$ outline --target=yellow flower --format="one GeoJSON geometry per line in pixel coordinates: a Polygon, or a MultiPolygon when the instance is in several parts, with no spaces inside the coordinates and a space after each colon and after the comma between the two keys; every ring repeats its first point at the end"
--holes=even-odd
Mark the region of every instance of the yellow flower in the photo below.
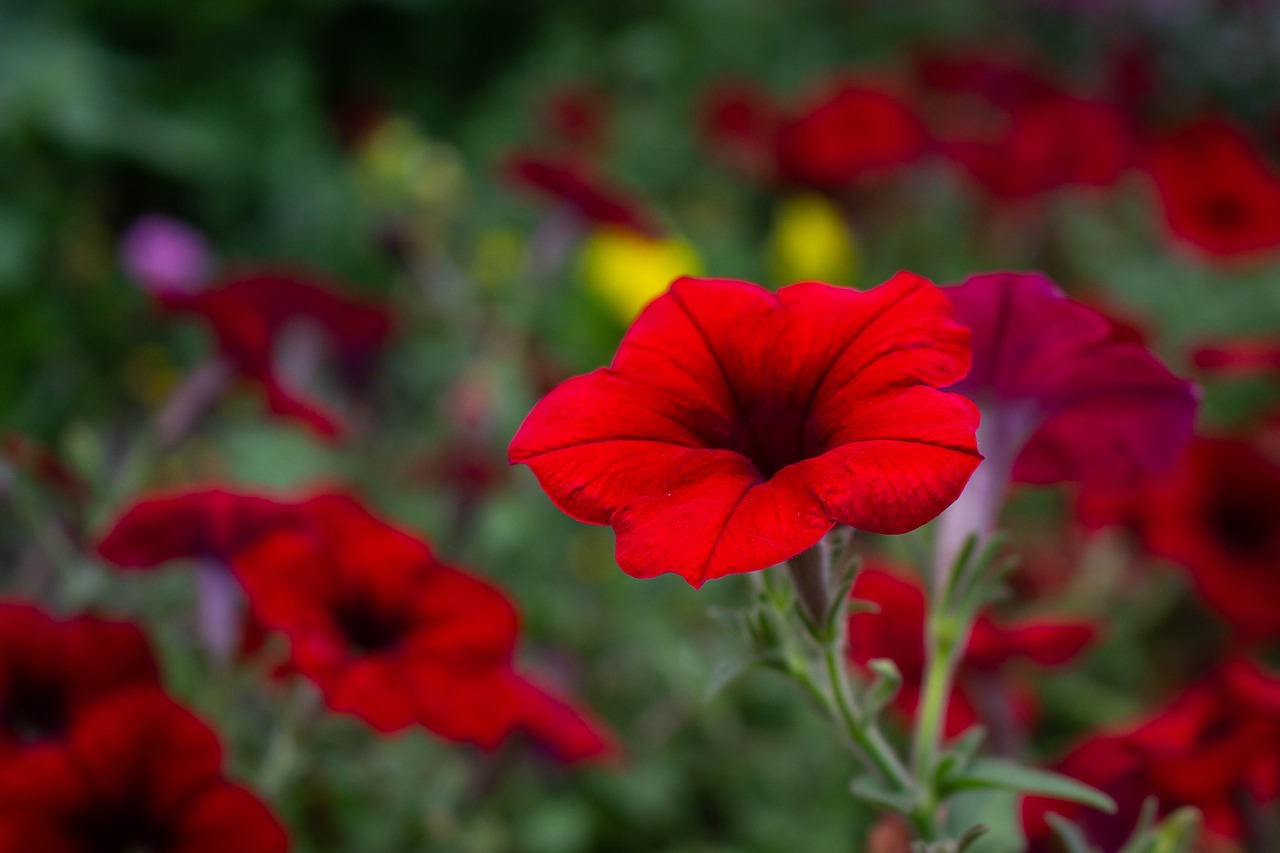
{"type": "Polygon", "coordinates": [[[651,301],[666,290],[673,280],[683,275],[698,275],[701,271],[701,263],[693,247],[684,240],[653,238],[622,228],[602,227],[592,232],[583,244],[580,257],[582,273],[587,290],[607,305],[622,322],[628,323],[651,301]]]}
{"type": "Polygon", "coordinates": [[[393,205],[406,203],[437,212],[446,212],[456,207],[466,192],[467,177],[458,154],[453,148],[426,136],[407,120],[395,118],[385,122],[366,140],[357,153],[356,176],[359,185],[372,202],[393,205]]]}
{"type": "Polygon", "coordinates": [[[773,273],[780,283],[813,280],[852,286],[856,278],[859,256],[857,243],[852,230],[836,204],[819,194],[791,196],[782,202],[776,213],[770,243],[770,254],[773,273]]]}

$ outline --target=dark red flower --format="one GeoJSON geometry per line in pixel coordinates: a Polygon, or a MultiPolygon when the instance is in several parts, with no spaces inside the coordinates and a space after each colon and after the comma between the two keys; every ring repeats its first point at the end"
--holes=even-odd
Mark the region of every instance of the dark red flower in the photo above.
{"type": "Polygon", "coordinates": [[[1246,132],[1223,119],[1205,118],[1189,124],[1157,140],[1148,156],[1148,169],[1159,194],[1168,228],[1174,235],[1210,255],[1227,258],[1251,256],[1280,246],[1280,174],[1263,158],[1246,132]]]}
{"type": "Polygon", "coordinates": [[[514,731],[528,730],[557,754],[573,759],[598,757],[610,751],[610,741],[582,715],[517,675],[512,660],[519,624],[512,604],[491,585],[439,562],[426,543],[377,519],[350,497],[335,494],[316,497],[298,506],[307,526],[280,530],[237,557],[234,564],[256,614],[268,628],[281,631],[290,639],[292,668],[317,683],[332,709],[358,716],[380,731],[392,732],[418,723],[447,739],[493,748],[514,731]]]}
{"type": "Polygon", "coordinates": [[[1058,88],[1048,77],[1031,67],[1029,63],[1011,56],[1000,56],[987,51],[930,50],[920,53],[915,62],[917,76],[925,88],[941,93],[970,96],[1005,110],[1013,111],[1058,93],[1058,88]]]}
{"type": "Polygon", "coordinates": [[[905,102],[886,92],[853,83],[844,83],[836,87],[808,108],[784,121],[779,128],[775,142],[778,176],[782,181],[825,190],[840,190],[865,177],[875,176],[917,159],[925,153],[930,141],[923,123],[905,102]]]}
{"type": "Polygon", "coordinates": [[[971,277],[962,284],[944,290],[955,306],[957,319],[972,331],[973,367],[966,379],[953,387],[975,401],[983,413],[978,445],[986,459],[960,497],[940,518],[938,551],[943,564],[952,558],[968,534],[990,535],[1010,481],[1035,483],[1080,482],[1120,485],[1168,468],[1191,434],[1198,396],[1195,386],[1172,375],[1145,347],[1093,309],[1067,298],[1046,277],[1036,274],[998,273],[971,277]]]}
{"type": "Polygon", "coordinates": [[[1130,133],[1123,116],[1111,105],[1063,95],[1035,100],[1013,112],[1004,130],[993,138],[962,139],[950,142],[944,148],[950,158],[967,171],[994,196],[1005,199],[1021,199],[1064,186],[1102,187],[1112,185],[1133,160],[1130,133]]]}
{"type": "Polygon", "coordinates": [[[245,629],[253,627],[244,619],[242,596],[230,565],[235,555],[278,528],[301,523],[296,506],[276,499],[218,489],[212,489],[140,498],[117,519],[97,545],[98,555],[125,570],[149,570],[179,560],[193,561],[197,596],[197,630],[207,649],[219,660],[230,661],[239,645],[246,645],[245,629]]]}
{"type": "Polygon", "coordinates": [[[1105,815],[1080,806],[1037,797],[1024,798],[1021,815],[1032,853],[1057,851],[1045,815],[1055,812],[1071,819],[1106,853],[1116,853],[1133,830],[1144,799],[1157,796],[1162,814],[1187,805],[1201,809],[1210,832],[1230,838],[1240,838],[1244,829],[1239,797],[1247,796],[1264,805],[1274,800],[1280,792],[1280,680],[1247,662],[1238,660],[1226,664],[1182,693],[1169,706],[1138,726],[1122,733],[1096,736],[1079,745],[1063,759],[1056,769],[1112,795],[1120,808],[1115,815],[1105,815]]]}
{"type": "Polygon", "coordinates": [[[60,621],[29,605],[4,601],[0,607],[0,765],[16,751],[50,740],[60,739],[93,704],[124,688],[158,683],[157,668],[143,633],[135,625],[85,616],[60,621]]]}
{"type": "Polygon", "coordinates": [[[510,461],[529,465],[556,506],[580,521],[614,526],[620,568],[639,578],[675,571],[696,587],[708,579],[774,566],[811,546],[839,522],[878,533],[906,533],[927,521],[953,500],[980,459],[974,449],[975,409],[967,400],[934,387],[953,382],[967,370],[968,338],[951,320],[949,303],[939,290],[918,276],[904,272],[866,293],[817,283],[794,284],[774,294],[747,282],[682,278],[644,310],[627,332],[610,367],[563,382],[533,409],[511,443],[510,461]]]}
{"type": "Polygon", "coordinates": [[[732,169],[761,182],[773,181],[775,170],[775,139],[782,120],[781,111],[768,95],[751,82],[727,82],[716,85],[705,94],[700,110],[702,133],[712,154],[732,169]]]}
{"type": "Polygon", "coordinates": [[[339,436],[343,425],[325,406],[290,387],[292,377],[286,377],[276,366],[277,349],[296,331],[293,341],[306,350],[301,357],[310,362],[324,349],[335,355],[342,374],[356,383],[362,382],[376,353],[391,333],[390,314],[382,307],[342,295],[340,286],[312,274],[293,270],[264,268],[243,271],[226,277],[206,290],[192,294],[161,294],[157,298],[167,309],[198,314],[209,324],[223,354],[241,376],[263,387],[269,409],[275,414],[300,421],[324,437],[339,436]]]}
{"type": "Polygon", "coordinates": [[[1215,344],[1206,344],[1199,347],[1192,354],[1193,362],[1198,369],[1211,372],[1242,376],[1262,374],[1280,378],[1280,342],[1273,338],[1239,340],[1215,344]]]}
{"type": "Polygon", "coordinates": [[[221,748],[212,730],[156,690],[139,689],[121,692],[90,707],[73,724],[64,743],[35,747],[14,761],[0,766],[0,851],[7,853],[95,853],[99,851],[145,850],[160,853],[222,853],[229,850],[281,853],[290,846],[283,828],[254,794],[223,778],[221,748]]]}
{"type": "Polygon", "coordinates": [[[176,560],[210,557],[226,562],[238,552],[278,527],[296,522],[296,511],[292,505],[272,498],[216,488],[145,497],[135,502],[114,521],[96,547],[98,555],[122,569],[151,569],[176,560]]]}
{"type": "Polygon", "coordinates": [[[1137,499],[1126,515],[1137,523],[1142,540],[1151,552],[1185,566],[1202,599],[1246,636],[1280,636],[1280,535],[1280,465],[1246,440],[1197,438],[1188,447],[1173,472],[1131,497],[1137,499]]]}
{"type": "Polygon", "coordinates": [[[505,166],[505,172],[511,182],[518,186],[535,192],[570,210],[580,219],[591,224],[615,226],[636,231],[647,236],[656,236],[661,230],[642,203],[599,179],[582,163],[574,159],[530,156],[521,154],[510,157],[505,166]]]}
{"type": "Polygon", "coordinates": [[[536,117],[546,127],[553,142],[566,151],[587,155],[597,153],[604,147],[608,133],[609,105],[604,93],[589,84],[568,84],[554,89],[541,104],[536,117]]]}
{"type": "MultiPolygon", "coordinates": [[[[983,719],[984,700],[977,692],[992,687],[1000,691],[1003,702],[1024,728],[1031,721],[1035,696],[1007,675],[1010,666],[1021,659],[1046,668],[1062,665],[1076,657],[1094,638],[1097,629],[1090,623],[1030,621],[1002,625],[987,615],[978,617],[958,669],[957,688],[950,699],[945,724],[946,735],[954,737],[978,722],[994,723],[983,719]]],[[[919,701],[925,665],[924,635],[926,610],[925,593],[919,584],[878,567],[864,568],[856,580],[851,596],[878,605],[879,613],[857,612],[848,617],[848,659],[863,667],[875,658],[888,658],[896,663],[904,679],[897,706],[913,717],[919,701]]]]}

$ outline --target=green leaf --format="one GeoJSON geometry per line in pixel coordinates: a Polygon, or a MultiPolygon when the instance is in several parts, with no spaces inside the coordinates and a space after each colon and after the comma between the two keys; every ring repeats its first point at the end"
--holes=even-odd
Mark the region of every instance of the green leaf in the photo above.
{"type": "Polygon", "coordinates": [[[850,792],[856,798],[885,810],[901,814],[906,814],[910,812],[914,804],[910,796],[899,791],[889,788],[878,778],[869,774],[864,774],[854,778],[850,784],[850,792]]]}
{"type": "Polygon", "coordinates": [[[1003,760],[987,758],[981,758],[974,761],[958,775],[942,780],[941,785],[947,792],[977,788],[998,788],[1083,804],[1108,813],[1115,813],[1117,806],[1110,796],[1069,777],[1048,771],[1025,767],[1003,760]]]}
{"type": "Polygon", "coordinates": [[[1065,853],[1096,853],[1081,831],[1075,824],[1059,815],[1050,813],[1046,817],[1047,821],[1053,829],[1063,846],[1065,853]]]}
{"type": "Polygon", "coordinates": [[[1155,843],[1151,849],[1153,853],[1191,853],[1199,837],[1201,825],[1201,816],[1199,811],[1188,806],[1173,813],[1153,832],[1155,843]]]}
{"type": "Polygon", "coordinates": [[[746,673],[758,667],[776,667],[782,662],[778,655],[758,654],[756,655],[734,656],[720,660],[711,671],[704,694],[704,702],[709,703],[728,685],[746,673]]]}
{"type": "Polygon", "coordinates": [[[980,725],[974,725],[961,734],[944,752],[940,758],[938,766],[938,778],[943,780],[962,774],[972,763],[987,736],[986,729],[980,725]]]}
{"type": "Polygon", "coordinates": [[[867,666],[873,672],[873,680],[865,692],[864,705],[867,715],[873,719],[897,696],[902,684],[902,676],[897,666],[892,660],[885,658],[878,658],[870,661],[867,666]]]}

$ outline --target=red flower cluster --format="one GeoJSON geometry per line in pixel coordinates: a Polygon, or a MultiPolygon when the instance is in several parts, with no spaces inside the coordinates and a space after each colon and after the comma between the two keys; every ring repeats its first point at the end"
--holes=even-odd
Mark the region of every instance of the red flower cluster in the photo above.
{"type": "Polygon", "coordinates": [[[533,409],[511,443],[510,460],[529,465],[555,504],[577,520],[614,526],[619,567],[638,578],[674,571],[696,586],[712,578],[770,567],[809,548],[839,522],[878,533],[904,533],[928,521],[954,500],[980,459],[975,448],[976,411],[968,400],[936,389],[965,375],[969,344],[941,291],[917,276],[904,273],[865,293],[816,283],[794,284],[773,294],[749,282],[682,278],[644,310],[627,332],[610,367],[563,382],[533,409]]]}
{"type": "Polygon", "coordinates": [[[756,177],[787,185],[834,191],[845,189],[866,178],[876,177],[923,156],[931,142],[924,126],[910,106],[899,97],[869,85],[849,81],[837,83],[806,98],[807,107],[789,113],[759,91],[743,86],[725,86],[712,92],[704,107],[704,127],[712,150],[726,162],[756,177]]]}
{"type": "MultiPolygon", "coordinates": [[[[1025,729],[1034,711],[1034,697],[1025,686],[1009,678],[1009,670],[1019,659],[1048,668],[1072,661],[1093,639],[1097,631],[1091,623],[1030,621],[1003,625],[984,614],[978,618],[959,666],[956,692],[950,697],[945,722],[946,736],[956,736],[978,722],[997,730],[1012,722],[1025,729]]],[[[865,666],[875,658],[888,658],[896,663],[904,681],[896,703],[903,712],[914,717],[919,700],[925,664],[924,638],[926,611],[925,593],[919,584],[875,565],[859,572],[851,597],[878,605],[879,613],[857,612],[848,617],[848,657],[854,663],[865,666]]]]}
{"type": "Polygon", "coordinates": [[[518,675],[512,660],[518,632],[516,612],[508,600],[491,585],[439,562],[426,543],[381,521],[348,496],[332,494],[315,497],[296,506],[304,524],[279,530],[234,557],[233,566],[260,621],[290,638],[292,666],[319,686],[331,708],[358,716],[382,733],[419,724],[446,738],[492,748],[514,732],[526,731],[561,759],[573,761],[606,756],[614,750],[608,736],[590,718],[518,675]]]}
{"type": "Polygon", "coordinates": [[[287,837],[280,824],[251,792],[222,776],[222,757],[217,737],[208,727],[155,689],[138,688],[119,692],[88,707],[69,724],[63,741],[36,745],[17,758],[0,762],[0,851],[7,853],[91,853],[104,850],[145,850],[160,853],[219,853],[230,850],[281,853],[289,848],[287,837]]]}
{"type": "Polygon", "coordinates": [[[212,731],[160,693],[155,661],[144,637],[135,625],[82,615],[62,622],[27,604],[0,603],[0,852],[144,849],[162,851],[210,851],[234,848],[264,853],[288,848],[283,829],[254,795],[222,778],[217,740],[212,731]]]}
{"type": "Polygon", "coordinates": [[[1121,523],[1133,527],[1148,551],[1186,567],[1201,598],[1245,637],[1280,637],[1280,614],[1275,605],[1280,598],[1280,465],[1247,440],[1198,437],[1189,444],[1175,468],[1167,475],[1125,490],[1094,490],[1081,496],[1081,514],[1087,527],[1121,523]]]}
{"type": "Polygon", "coordinates": [[[316,682],[334,710],[355,714],[385,733],[418,723],[446,738],[493,747],[514,731],[526,731],[556,756],[568,762],[606,756],[614,749],[603,729],[583,713],[518,675],[512,662],[517,633],[516,611],[501,593],[484,582],[438,562],[426,543],[379,520],[348,495],[328,494],[295,502],[218,490],[142,500],[124,514],[98,546],[101,555],[123,567],[144,568],[183,558],[211,557],[242,585],[257,623],[286,635],[291,641],[290,669],[316,682]]]}
{"type": "Polygon", "coordinates": [[[1163,814],[1186,805],[1200,809],[1210,832],[1230,838],[1242,837],[1245,827],[1241,797],[1265,805],[1280,796],[1280,679],[1240,660],[1228,663],[1182,693],[1169,706],[1138,726],[1119,734],[1095,736],[1079,745],[1063,759],[1056,769],[1110,794],[1120,807],[1116,815],[1105,815],[1079,806],[1031,796],[1023,801],[1022,815],[1031,853],[1048,853],[1057,849],[1046,815],[1054,812],[1074,820],[1090,841],[1107,853],[1118,851],[1132,831],[1145,798],[1157,796],[1163,814]]]}
{"type": "Polygon", "coordinates": [[[1264,159],[1245,131],[1223,119],[1204,118],[1186,125],[1156,140],[1150,152],[1147,166],[1162,203],[1168,228],[1174,235],[1210,255],[1227,258],[1247,257],[1280,247],[1280,173],[1264,159]]]}
{"type": "Polygon", "coordinates": [[[156,298],[167,309],[199,315],[210,327],[225,358],[240,376],[263,388],[270,412],[301,422],[323,437],[339,436],[343,427],[338,417],[321,404],[291,387],[292,379],[276,366],[277,350],[293,331],[316,335],[320,338],[295,338],[301,351],[300,360],[313,360],[326,347],[336,358],[342,377],[357,385],[363,381],[373,358],[391,332],[391,321],[386,309],[341,295],[341,287],[310,274],[284,269],[254,269],[231,275],[195,294],[161,293],[156,298]]]}

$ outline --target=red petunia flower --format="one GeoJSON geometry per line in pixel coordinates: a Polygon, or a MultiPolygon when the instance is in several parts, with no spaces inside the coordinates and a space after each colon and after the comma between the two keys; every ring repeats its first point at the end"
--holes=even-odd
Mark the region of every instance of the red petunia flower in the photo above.
{"type": "Polygon", "coordinates": [[[1120,516],[1136,522],[1140,537],[1150,552],[1185,566],[1201,598],[1247,637],[1280,637],[1280,545],[1280,465],[1247,441],[1197,437],[1187,448],[1175,470],[1140,492],[1128,496],[1132,502],[1120,516]]]}
{"type": "MultiPolygon", "coordinates": [[[[1012,664],[1024,660],[1043,667],[1055,667],[1071,661],[1095,638],[1096,628],[1090,623],[1029,621],[1001,625],[985,614],[977,619],[959,666],[956,690],[950,698],[945,723],[946,735],[955,736],[977,723],[1015,722],[1024,728],[1034,716],[1034,695],[1007,676],[1012,664]],[[986,697],[979,695],[990,687],[1000,691],[1001,711],[1010,711],[1016,719],[1003,721],[985,719],[986,697]]],[[[878,567],[862,569],[853,587],[852,598],[879,605],[879,613],[857,612],[848,617],[848,655],[851,662],[864,666],[877,657],[893,660],[904,678],[897,702],[899,709],[913,717],[918,706],[925,665],[924,633],[926,612],[925,592],[919,584],[878,567]]]]}
{"type": "Polygon", "coordinates": [[[1022,807],[1023,824],[1032,853],[1056,851],[1046,814],[1057,813],[1074,820],[1090,841],[1107,853],[1118,851],[1135,826],[1144,799],[1157,796],[1162,814],[1188,805],[1201,809],[1209,832],[1228,838],[1240,838],[1244,830],[1240,799],[1244,795],[1263,805],[1276,800],[1280,787],[1280,679],[1240,659],[1224,665],[1182,693],[1168,707],[1130,731],[1093,737],[1072,750],[1056,769],[1112,795],[1119,807],[1117,814],[1105,815],[1080,806],[1038,797],[1025,797],[1022,807]]]}
{"type": "Polygon", "coordinates": [[[972,330],[973,368],[964,381],[952,387],[972,398],[983,412],[978,446],[986,458],[962,496],[943,516],[939,535],[943,541],[942,554],[953,554],[968,533],[990,534],[1009,481],[1034,483],[1079,482],[1122,484],[1168,468],[1191,435],[1198,396],[1195,386],[1172,375],[1147,349],[1096,311],[1066,297],[1046,277],[1036,274],[998,273],[971,277],[961,285],[944,290],[955,306],[957,319],[972,330]]]}
{"type": "Polygon", "coordinates": [[[317,683],[332,709],[360,717],[382,733],[420,724],[447,739],[493,748],[514,731],[530,731],[556,754],[574,760],[604,756],[612,750],[609,738],[586,717],[517,674],[512,663],[519,620],[510,602],[491,585],[439,562],[424,542],[375,518],[350,497],[324,494],[299,505],[308,525],[279,531],[235,558],[235,567],[256,613],[265,625],[289,636],[293,669],[317,683]]]}
{"type": "Polygon", "coordinates": [[[60,621],[30,605],[8,602],[0,603],[0,765],[16,752],[46,741],[62,739],[91,706],[118,691],[132,687],[158,684],[158,672],[146,639],[135,625],[85,616],[60,621]]]}
{"type": "Polygon", "coordinates": [[[598,225],[613,225],[649,236],[656,236],[661,232],[652,215],[639,201],[595,177],[587,167],[575,159],[540,157],[520,154],[509,158],[504,171],[512,183],[546,197],[570,211],[581,221],[598,225]]]}
{"type": "Polygon", "coordinates": [[[776,136],[777,169],[782,181],[825,190],[842,189],[865,177],[874,176],[917,159],[927,151],[930,141],[923,123],[905,102],[886,92],[853,83],[843,83],[803,112],[783,122],[776,136]]]}
{"type": "Polygon", "coordinates": [[[1131,135],[1122,115],[1111,105],[1063,95],[1035,100],[1012,113],[1004,130],[993,138],[960,139],[943,146],[950,158],[969,173],[996,198],[1022,199],[1064,186],[1102,187],[1112,185],[1133,161],[1131,135]]]}
{"type": "Polygon", "coordinates": [[[214,488],[149,496],[136,501],[115,520],[96,546],[98,555],[120,568],[130,570],[151,569],[173,561],[210,557],[226,563],[238,552],[279,527],[296,522],[297,511],[291,504],[267,497],[214,488]]]}
{"type": "Polygon", "coordinates": [[[1168,229],[1177,237],[1210,255],[1225,258],[1247,257],[1280,247],[1280,174],[1265,161],[1246,132],[1223,119],[1206,118],[1191,123],[1156,141],[1148,157],[1148,169],[1161,200],[1168,229]]]}
{"type": "Polygon", "coordinates": [[[533,409],[511,443],[510,461],[528,464],[557,507],[581,521],[615,527],[618,563],[637,578],[675,571],[696,587],[711,578],[770,567],[812,546],[838,522],[878,533],[906,533],[927,521],[953,500],[980,459],[974,447],[975,409],[969,401],[934,387],[953,382],[967,370],[968,344],[941,292],[919,276],[903,273],[866,293],[812,282],[792,285],[774,294],[747,282],[682,278],[644,310],[627,332],[610,367],[562,383],[533,409]]]}
{"type": "Polygon", "coordinates": [[[223,778],[221,748],[212,730],[156,690],[140,689],[121,692],[92,706],[72,724],[65,742],[33,748],[17,760],[0,766],[0,852],[90,853],[103,850],[145,850],[160,853],[219,853],[230,850],[282,853],[289,847],[284,829],[252,792],[223,778]]]}
{"type": "Polygon", "coordinates": [[[220,660],[229,662],[244,631],[242,598],[236,579],[231,576],[231,560],[237,553],[279,528],[300,523],[296,506],[271,498],[216,489],[144,497],[133,504],[114,522],[96,546],[98,555],[124,570],[150,570],[181,559],[194,561],[197,596],[197,620],[199,633],[207,648],[220,660]]]}
{"type": "Polygon", "coordinates": [[[192,294],[162,294],[157,297],[161,305],[171,310],[198,314],[209,324],[223,354],[240,376],[264,388],[269,409],[275,414],[300,421],[321,436],[332,438],[342,434],[340,419],[323,405],[290,387],[292,378],[276,367],[277,350],[284,342],[295,342],[299,361],[311,362],[326,349],[335,356],[342,376],[356,385],[364,381],[372,360],[391,332],[391,320],[385,308],[342,295],[340,286],[311,274],[292,270],[264,268],[244,271],[227,277],[203,291],[192,294]]]}

